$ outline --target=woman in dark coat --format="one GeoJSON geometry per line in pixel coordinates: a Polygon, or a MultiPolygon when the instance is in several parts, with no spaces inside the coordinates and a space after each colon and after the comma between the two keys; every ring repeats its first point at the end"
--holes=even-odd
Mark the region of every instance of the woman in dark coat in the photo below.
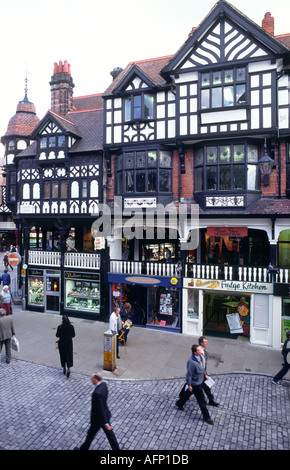
{"type": "Polygon", "coordinates": [[[70,369],[73,365],[73,340],[71,339],[75,337],[75,331],[73,326],[70,322],[69,318],[66,316],[62,316],[62,324],[57,327],[56,337],[59,338],[58,344],[59,348],[60,359],[61,365],[63,368],[63,373],[67,375],[68,379],[70,375],[70,369]]]}

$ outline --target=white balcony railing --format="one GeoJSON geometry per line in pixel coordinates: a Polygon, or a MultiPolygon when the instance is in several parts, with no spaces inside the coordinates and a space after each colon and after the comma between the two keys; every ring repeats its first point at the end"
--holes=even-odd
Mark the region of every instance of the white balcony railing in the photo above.
{"type": "Polygon", "coordinates": [[[56,267],[60,267],[61,257],[61,256],[60,252],[54,251],[51,252],[47,251],[32,251],[32,250],[28,252],[28,264],[30,265],[45,266],[56,267]]]}
{"type": "Polygon", "coordinates": [[[100,269],[100,256],[99,254],[91,253],[82,253],[68,252],[70,253],[65,253],[64,265],[67,269],[69,267],[87,269],[100,269]]]}
{"type": "MultiPolygon", "coordinates": [[[[185,269],[184,277],[188,277],[204,279],[231,280],[254,282],[269,282],[290,283],[290,269],[284,268],[280,268],[277,274],[272,275],[268,273],[267,267],[238,266],[220,265],[216,265],[186,264],[185,269]]],[[[180,277],[176,270],[178,265],[174,263],[170,263],[112,260],[110,263],[110,272],[113,273],[171,277],[180,277]]],[[[70,268],[93,269],[100,269],[100,263],[101,259],[99,254],[91,253],[66,253],[64,259],[64,268],[70,268]]],[[[39,266],[60,267],[61,259],[61,252],[37,251],[29,251],[28,261],[29,265],[39,266]]]]}
{"type": "MultiPolygon", "coordinates": [[[[100,269],[100,255],[93,253],[76,253],[65,253],[64,260],[64,267],[67,268],[96,269],[100,269]]],[[[60,267],[61,263],[61,253],[52,251],[32,251],[32,250],[28,252],[28,265],[51,267],[60,267]]]]}
{"type": "MultiPolygon", "coordinates": [[[[252,282],[276,282],[286,283],[290,282],[290,269],[284,268],[279,269],[279,273],[274,275],[273,276],[273,280],[266,267],[237,266],[219,265],[210,265],[186,264],[184,277],[189,277],[203,279],[230,280],[234,280],[252,282]]],[[[176,269],[177,265],[173,263],[145,262],[137,261],[132,261],[112,260],[110,263],[110,273],[127,274],[131,274],[155,276],[169,276],[167,277],[177,276],[176,269]]]]}
{"type": "Polygon", "coordinates": [[[164,263],[133,261],[112,260],[110,263],[110,272],[113,273],[124,274],[128,274],[156,276],[178,277],[179,276],[176,271],[177,264],[173,263],[164,263]]]}
{"type": "Polygon", "coordinates": [[[185,270],[185,277],[188,277],[204,279],[231,280],[254,282],[271,282],[288,283],[290,279],[290,269],[286,268],[280,268],[277,274],[270,274],[267,267],[238,266],[218,265],[210,265],[188,264],[185,270]]]}

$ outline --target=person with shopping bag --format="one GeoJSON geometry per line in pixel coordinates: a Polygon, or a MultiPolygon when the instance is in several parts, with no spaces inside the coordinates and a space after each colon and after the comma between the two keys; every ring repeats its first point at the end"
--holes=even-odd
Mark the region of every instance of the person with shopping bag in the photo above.
{"type": "Polygon", "coordinates": [[[15,337],[15,331],[13,321],[11,316],[7,316],[6,314],[6,310],[1,308],[0,311],[0,353],[1,353],[3,345],[5,345],[6,355],[6,363],[9,364],[11,360],[11,338],[15,337]]]}

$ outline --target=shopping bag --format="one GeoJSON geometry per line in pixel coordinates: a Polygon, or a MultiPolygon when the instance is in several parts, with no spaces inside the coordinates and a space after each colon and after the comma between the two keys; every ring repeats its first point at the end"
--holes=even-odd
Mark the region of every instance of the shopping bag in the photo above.
{"type": "Polygon", "coordinates": [[[12,349],[18,352],[20,351],[20,347],[19,342],[16,337],[12,337],[11,340],[11,345],[12,349]]]}

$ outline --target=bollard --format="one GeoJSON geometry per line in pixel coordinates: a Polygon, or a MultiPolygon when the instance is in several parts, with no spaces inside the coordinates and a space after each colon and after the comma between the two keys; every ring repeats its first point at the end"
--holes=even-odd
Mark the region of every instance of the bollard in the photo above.
{"type": "Polygon", "coordinates": [[[114,371],[116,368],[116,335],[117,334],[113,333],[110,329],[104,333],[104,364],[103,366],[104,370],[114,371]]]}

